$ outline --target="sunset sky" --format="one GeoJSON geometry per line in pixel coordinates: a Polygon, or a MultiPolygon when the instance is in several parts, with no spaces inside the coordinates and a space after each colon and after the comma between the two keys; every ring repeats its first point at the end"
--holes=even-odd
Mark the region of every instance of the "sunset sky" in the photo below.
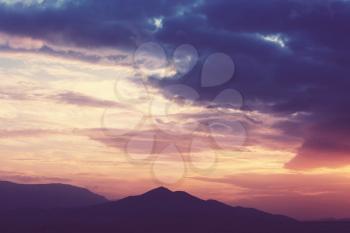
{"type": "Polygon", "coordinates": [[[24,183],[65,183],[81,186],[112,199],[140,193],[162,185],[174,190],[185,190],[206,199],[216,199],[230,204],[256,208],[273,213],[283,214],[300,219],[350,218],[350,23],[350,0],[228,0],[132,1],[54,0],[0,0],[0,179],[24,183]]]}

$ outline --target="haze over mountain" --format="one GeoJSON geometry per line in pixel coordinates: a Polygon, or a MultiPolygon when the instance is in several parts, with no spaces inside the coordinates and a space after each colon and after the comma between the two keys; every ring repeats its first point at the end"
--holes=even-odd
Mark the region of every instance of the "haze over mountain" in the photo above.
{"type": "MultiPolygon", "coordinates": [[[[203,200],[182,191],[173,192],[163,187],[157,188],[137,196],[132,196],[116,201],[107,202],[100,204],[95,204],[106,200],[84,189],[63,185],[21,185],[3,182],[1,186],[1,198],[7,197],[2,193],[10,193],[17,189],[16,195],[11,197],[14,204],[15,198],[26,198],[28,203],[44,201],[34,209],[32,204],[29,209],[3,211],[0,220],[0,232],[23,233],[113,233],[142,233],[146,232],[159,233],[207,233],[211,232],[246,233],[348,233],[350,228],[350,222],[301,222],[285,216],[271,214],[254,209],[239,207],[233,207],[214,200],[203,200]],[[64,208],[53,208],[58,197],[70,200],[81,198],[87,202],[86,206],[81,206],[83,201],[79,202],[80,207],[76,207],[77,203],[66,201],[64,208]],[[26,192],[18,191],[20,188],[26,192]],[[26,193],[30,196],[25,197],[26,193]],[[58,191],[58,195],[54,194],[58,191]]],[[[5,207],[10,208],[10,201],[5,207]]]]}

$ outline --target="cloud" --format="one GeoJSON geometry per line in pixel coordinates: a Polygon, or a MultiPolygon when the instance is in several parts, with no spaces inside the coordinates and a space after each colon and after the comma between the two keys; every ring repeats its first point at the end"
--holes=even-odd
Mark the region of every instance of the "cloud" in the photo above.
{"type": "MultiPolygon", "coordinates": [[[[72,47],[97,49],[116,47],[122,51],[132,52],[140,43],[151,40],[162,43],[170,56],[175,47],[184,43],[190,43],[198,49],[201,63],[211,52],[223,52],[233,57],[237,70],[234,80],[214,88],[204,88],[200,86],[201,65],[197,65],[193,70],[182,78],[177,80],[161,80],[156,86],[161,89],[170,84],[179,83],[191,86],[201,94],[202,100],[210,101],[222,90],[228,87],[233,87],[243,93],[246,111],[257,111],[274,116],[283,116],[286,121],[275,125],[276,129],[300,139],[302,143],[297,156],[287,167],[293,169],[307,169],[317,167],[335,167],[348,165],[349,148],[346,141],[350,132],[347,128],[340,134],[336,125],[345,124],[350,118],[350,114],[345,106],[349,106],[348,89],[350,85],[348,65],[350,61],[347,52],[350,48],[350,34],[346,32],[350,23],[350,5],[348,1],[334,0],[305,2],[300,0],[284,1],[271,0],[263,1],[226,1],[222,0],[213,2],[184,0],[175,3],[168,1],[144,1],[135,0],[127,4],[122,1],[107,1],[99,2],[87,0],[75,2],[68,1],[61,7],[32,7],[33,3],[29,4],[13,5],[0,5],[0,31],[12,36],[1,41],[14,49],[16,45],[23,49],[34,49],[40,47],[43,42],[49,46],[40,49],[57,55],[52,46],[72,47]],[[161,19],[161,27],[154,24],[154,19],[161,19]],[[21,43],[12,43],[15,37],[21,43]],[[304,129],[298,131],[297,126],[304,129]]],[[[108,105],[109,103],[88,99],[82,96],[75,96],[71,93],[58,96],[59,101],[78,104],[108,105]]],[[[75,57],[83,59],[85,53],[73,53],[75,57]]],[[[94,56],[87,58],[94,60],[94,56]]]]}
{"type": "Polygon", "coordinates": [[[180,41],[193,44],[205,55],[213,51],[225,52],[233,57],[237,68],[235,79],[222,86],[214,88],[204,88],[200,87],[201,67],[198,66],[181,80],[165,80],[161,85],[166,86],[175,82],[180,82],[195,88],[204,99],[212,100],[224,88],[233,87],[243,93],[247,110],[257,110],[275,116],[285,116],[285,125],[275,124],[276,129],[299,138],[304,142],[299,150],[297,162],[286,166],[292,169],[307,169],[319,167],[331,167],[346,166],[350,161],[344,157],[349,157],[350,152],[346,142],[350,131],[346,128],[341,135],[336,129],[339,124],[344,124],[350,119],[350,115],[344,107],[349,105],[347,89],[350,85],[348,77],[350,73],[346,67],[349,61],[348,56],[343,52],[349,49],[348,36],[341,36],[350,22],[350,2],[338,1],[314,1],[307,3],[300,1],[216,1],[202,5],[190,15],[165,19],[164,24],[164,29],[157,34],[161,40],[171,44],[176,44],[180,41]],[[277,38],[277,34],[279,39],[283,38],[283,47],[264,38],[277,38]],[[318,146],[313,146],[312,150],[307,149],[315,140],[319,140],[318,146]],[[318,134],[329,135],[320,140],[318,134]],[[289,121],[287,118],[295,118],[296,114],[301,117],[289,121]],[[304,129],[297,132],[296,127],[304,129]],[[303,165],[303,161],[307,161],[308,165],[303,165]],[[262,23],[261,17],[265,19],[262,23]],[[287,124],[292,126],[286,128],[287,124]],[[339,118],[343,119],[340,123],[339,118]]]}
{"type": "Polygon", "coordinates": [[[44,42],[40,40],[33,39],[29,37],[11,36],[7,34],[1,33],[0,34],[0,46],[6,46],[12,49],[17,49],[36,50],[41,48],[44,46],[44,42]]]}
{"type": "Polygon", "coordinates": [[[70,0],[58,0],[54,1],[46,0],[0,0],[0,4],[3,4],[9,7],[45,7],[43,8],[50,7],[60,7],[64,6],[65,3],[70,2],[70,0]]]}
{"type": "Polygon", "coordinates": [[[350,163],[350,138],[349,134],[350,130],[348,126],[349,117],[345,112],[343,116],[335,118],[326,117],[326,121],[321,121],[311,124],[311,129],[305,130],[304,135],[304,141],[299,149],[296,157],[288,163],[286,165],[287,168],[298,169],[307,169],[321,167],[329,167],[336,168],[341,167],[350,163]]]}
{"type": "Polygon", "coordinates": [[[104,108],[113,107],[123,109],[128,107],[121,103],[115,101],[99,99],[99,98],[71,91],[56,91],[56,94],[49,94],[46,89],[45,91],[39,88],[35,89],[34,87],[28,87],[24,85],[18,85],[20,86],[15,86],[3,88],[0,88],[0,99],[4,100],[27,101],[53,101],[58,103],[74,105],[84,107],[89,107],[104,108]]]}
{"type": "Polygon", "coordinates": [[[68,183],[72,180],[63,178],[53,177],[40,176],[30,175],[25,173],[19,172],[7,171],[1,170],[0,173],[0,179],[4,181],[9,181],[25,183],[68,183]]]}
{"type": "Polygon", "coordinates": [[[211,140],[207,136],[195,135],[185,135],[181,137],[174,135],[168,134],[163,131],[159,129],[139,130],[137,132],[131,131],[130,133],[119,135],[122,129],[103,128],[105,129],[97,129],[83,130],[80,132],[84,135],[88,135],[90,139],[97,141],[104,144],[109,147],[117,149],[125,152],[129,151],[134,154],[144,154],[151,153],[155,155],[162,154],[165,149],[170,145],[176,145],[177,149],[187,158],[191,152],[193,153],[206,152],[210,149],[213,150],[218,149],[211,140]],[[208,143],[208,147],[192,147],[192,139],[200,140],[208,143]]]}
{"type": "Polygon", "coordinates": [[[125,108],[125,106],[124,105],[114,101],[104,100],[74,92],[67,91],[67,92],[60,93],[54,96],[52,96],[52,99],[58,102],[62,103],[71,104],[79,106],[104,108],[111,107],[125,108]]]}
{"type": "MultiPolygon", "coordinates": [[[[48,41],[52,41],[66,43],[72,43],[79,47],[90,46],[134,46],[137,39],[147,36],[151,33],[154,26],[149,20],[154,18],[158,18],[163,14],[170,14],[175,8],[175,4],[168,2],[149,1],[146,5],[143,1],[136,0],[127,4],[122,1],[113,1],[109,0],[102,3],[98,3],[94,1],[86,0],[88,1],[66,1],[65,7],[53,8],[35,8],[24,5],[21,7],[0,7],[0,21],[6,20],[11,23],[0,23],[0,29],[9,33],[24,35],[30,35],[36,38],[42,38],[48,41]],[[37,22],[41,24],[37,28],[37,22]],[[141,7],[133,8],[137,5],[141,7]]],[[[44,1],[43,4],[48,4],[49,1],[44,1]]]]}
{"type": "Polygon", "coordinates": [[[0,138],[7,138],[26,137],[37,137],[50,135],[57,134],[61,134],[64,132],[55,130],[34,129],[24,129],[22,130],[0,130],[0,138]]]}

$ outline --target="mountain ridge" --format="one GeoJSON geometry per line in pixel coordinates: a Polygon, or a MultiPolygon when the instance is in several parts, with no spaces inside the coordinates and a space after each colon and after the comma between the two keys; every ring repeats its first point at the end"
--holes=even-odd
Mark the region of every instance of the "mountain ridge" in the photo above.
{"type": "Polygon", "coordinates": [[[18,210],[1,216],[0,221],[0,232],[25,233],[140,233],[148,232],[153,233],[211,233],[215,232],[226,233],[296,233],[348,233],[350,228],[350,222],[301,222],[287,216],[270,214],[253,208],[234,207],[215,200],[204,200],[183,191],[172,191],[164,187],[158,187],[139,195],[131,196],[115,201],[109,201],[101,203],[77,207],[64,207],[41,209],[18,210]]]}
{"type": "Polygon", "coordinates": [[[94,193],[87,189],[71,185],[58,183],[44,184],[22,184],[6,181],[0,181],[0,211],[4,211],[14,209],[19,209],[42,208],[46,209],[51,208],[68,208],[98,204],[109,201],[104,197],[94,193]]]}

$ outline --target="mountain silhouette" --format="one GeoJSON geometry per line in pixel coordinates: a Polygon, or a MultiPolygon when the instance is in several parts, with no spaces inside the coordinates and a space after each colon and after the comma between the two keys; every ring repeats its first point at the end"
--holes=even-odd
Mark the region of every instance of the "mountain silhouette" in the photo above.
{"type": "Polygon", "coordinates": [[[46,208],[44,209],[53,208],[66,208],[86,206],[103,203],[107,201],[104,197],[93,193],[88,190],[69,185],[59,184],[18,184],[5,181],[0,181],[0,211],[5,211],[17,209],[46,208]]]}
{"type": "Polygon", "coordinates": [[[214,200],[203,200],[185,192],[179,191],[174,192],[164,187],[160,187],[140,195],[127,197],[123,199],[84,207],[33,209],[10,212],[0,217],[0,232],[25,233],[216,233],[331,233],[349,233],[350,222],[301,222],[285,216],[271,214],[251,208],[233,207],[214,200]]]}

